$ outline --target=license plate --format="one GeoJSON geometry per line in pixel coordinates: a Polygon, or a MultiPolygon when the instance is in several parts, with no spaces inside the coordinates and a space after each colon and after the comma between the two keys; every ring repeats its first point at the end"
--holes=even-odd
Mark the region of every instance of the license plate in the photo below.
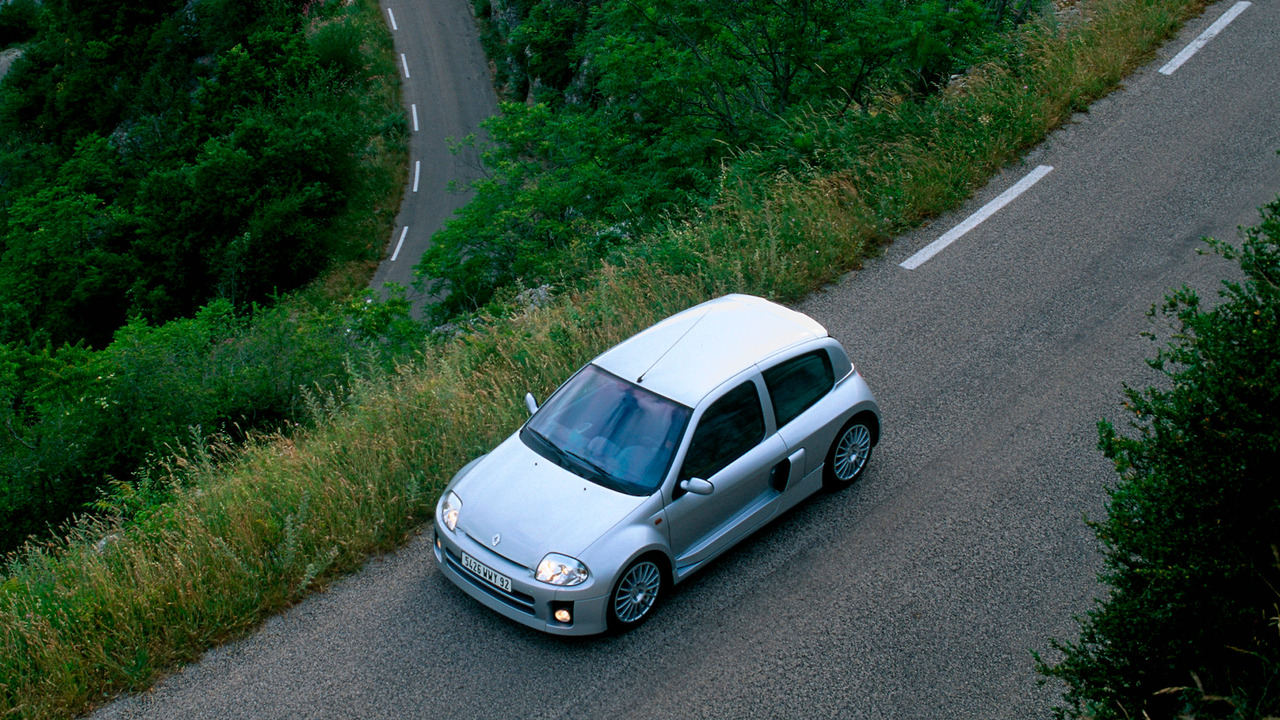
{"type": "Polygon", "coordinates": [[[490,583],[507,592],[511,592],[512,588],[511,579],[497,572],[476,560],[464,552],[462,555],[462,565],[467,569],[481,578],[490,583]]]}

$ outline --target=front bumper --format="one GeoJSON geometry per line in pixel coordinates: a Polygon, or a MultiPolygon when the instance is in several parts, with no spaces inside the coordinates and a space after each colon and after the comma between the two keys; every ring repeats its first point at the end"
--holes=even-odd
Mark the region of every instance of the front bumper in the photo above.
{"type": "Polygon", "coordinates": [[[504,616],[525,625],[548,633],[562,635],[588,635],[601,633],[608,629],[606,613],[608,589],[593,576],[581,585],[567,588],[552,586],[534,580],[531,570],[508,560],[459,531],[451,532],[436,528],[433,549],[437,565],[443,575],[477,601],[504,616]],[[463,552],[490,568],[510,578],[513,588],[508,592],[486,581],[462,565],[463,552]],[[557,622],[552,615],[555,607],[570,607],[573,616],[570,624],[557,622]]]}

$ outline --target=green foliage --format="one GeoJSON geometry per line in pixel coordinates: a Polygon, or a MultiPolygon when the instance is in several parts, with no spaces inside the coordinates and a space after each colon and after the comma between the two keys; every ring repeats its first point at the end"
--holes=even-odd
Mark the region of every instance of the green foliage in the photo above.
{"type": "Polygon", "coordinates": [[[480,22],[481,42],[486,53],[496,64],[495,82],[510,99],[524,99],[532,93],[559,92],[573,84],[583,58],[576,50],[579,40],[588,31],[591,14],[602,4],[602,0],[505,0],[495,3],[485,0],[472,0],[473,10],[480,22]]]}
{"type": "Polygon", "coordinates": [[[613,0],[578,3],[550,1],[503,4],[504,13],[489,16],[488,26],[504,31],[508,46],[487,42],[491,53],[500,49],[499,67],[524,78],[513,86],[536,103],[510,102],[485,126],[492,142],[482,157],[489,176],[475,184],[476,196],[433,240],[416,273],[430,293],[446,298],[435,311],[440,319],[485,305],[504,287],[547,284],[574,285],[604,260],[617,260],[646,232],[694,213],[719,200],[721,166],[749,148],[776,143],[799,117],[815,114],[836,118],[867,112],[874,94],[902,92],[916,99],[932,92],[979,53],[997,25],[992,15],[972,0],[949,2],[718,0],[613,0]]]}
{"type": "Polygon", "coordinates": [[[372,144],[397,145],[404,129],[386,122],[391,97],[379,89],[385,62],[370,35],[383,30],[364,8],[329,0],[303,11],[302,3],[212,0],[187,8],[173,1],[136,4],[47,2],[48,22],[0,90],[0,285],[0,342],[79,342],[100,348],[129,316],[140,315],[153,322],[186,317],[211,300],[225,298],[240,310],[310,282],[334,261],[364,257],[371,243],[350,238],[348,214],[367,210],[384,180],[370,160],[372,144]]]}
{"type": "Polygon", "coordinates": [[[158,463],[179,447],[193,443],[198,447],[215,435],[238,441],[254,428],[278,429],[308,418],[307,395],[340,393],[369,364],[386,367],[420,344],[425,330],[413,319],[402,291],[384,303],[369,296],[342,308],[316,310],[287,305],[259,309],[251,316],[236,315],[229,300],[216,301],[189,318],[154,326],[137,317],[116,332],[109,346],[97,352],[80,345],[32,350],[18,345],[0,345],[0,419],[5,427],[0,436],[0,552],[8,552],[30,534],[42,534],[48,524],[56,526],[97,499],[110,480],[131,481],[149,456],[158,463]]]}
{"type": "Polygon", "coordinates": [[[1109,421],[1100,423],[1100,447],[1121,475],[1110,495],[1108,518],[1091,524],[1106,552],[1103,580],[1112,590],[1084,620],[1079,641],[1055,644],[1063,658],[1055,664],[1040,663],[1040,671],[1067,683],[1066,705],[1058,715],[1106,719],[1143,717],[1258,718],[1280,714],[1280,490],[1275,469],[1280,466],[1280,199],[1264,208],[1262,224],[1246,231],[1242,249],[1211,240],[1222,256],[1239,261],[1245,280],[1225,283],[1221,304],[1207,308],[1189,288],[1170,295],[1159,312],[1175,321],[1174,339],[1149,362],[1167,378],[1167,385],[1140,390],[1126,388],[1131,434],[1121,434],[1109,421]]]}
{"type": "Polygon", "coordinates": [[[872,89],[889,87],[909,77],[925,92],[936,86],[964,56],[977,35],[991,31],[980,5],[965,0],[959,3],[809,0],[785,3],[766,0],[700,2],[693,0],[652,0],[646,3],[628,2],[609,6],[591,57],[597,65],[598,92],[611,98],[625,98],[631,111],[708,130],[730,146],[741,147],[755,141],[770,124],[785,118],[795,106],[837,103],[841,112],[851,106],[864,106],[872,89]]]}
{"type": "Polygon", "coordinates": [[[709,156],[706,139],[657,133],[654,125],[640,128],[615,125],[605,114],[585,112],[554,113],[548,106],[504,103],[501,114],[486,123],[491,136],[503,139],[485,152],[484,161],[490,176],[476,184],[477,194],[436,236],[415,271],[433,293],[448,289],[448,297],[437,310],[439,320],[478,307],[493,298],[498,289],[524,279],[533,284],[582,278],[598,265],[599,260],[667,212],[674,212],[690,193],[706,193],[712,180],[697,160],[709,156]]]}
{"type": "Polygon", "coordinates": [[[0,553],[87,508],[111,480],[127,482],[182,443],[200,444],[219,432],[236,441],[255,430],[280,428],[307,415],[303,388],[333,392],[365,361],[389,362],[423,336],[403,300],[318,309],[294,302],[273,309],[283,292],[304,286],[333,263],[365,258],[380,248],[387,218],[377,207],[400,195],[386,163],[405,136],[396,99],[386,79],[395,73],[386,56],[389,42],[377,3],[209,0],[191,5],[177,0],[118,3],[47,0],[40,7],[38,32],[0,88],[0,366],[0,553]]]}
{"type": "Polygon", "coordinates": [[[41,20],[41,4],[36,0],[8,0],[0,4],[0,49],[29,40],[36,35],[41,20]]]}

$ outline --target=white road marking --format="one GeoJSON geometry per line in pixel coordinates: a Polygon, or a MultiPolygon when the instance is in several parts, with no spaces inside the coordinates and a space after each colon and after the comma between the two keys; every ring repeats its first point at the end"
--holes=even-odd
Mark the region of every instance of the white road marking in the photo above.
{"type": "Polygon", "coordinates": [[[390,261],[394,262],[397,258],[406,237],[408,226],[405,226],[402,230],[400,237],[390,261]]]}
{"type": "Polygon", "coordinates": [[[415,165],[413,187],[412,192],[416,193],[418,192],[420,171],[420,161],[415,161],[415,165]]]}
{"type": "Polygon", "coordinates": [[[416,132],[419,130],[418,117],[417,113],[416,104],[411,104],[411,111],[413,122],[413,131],[416,132]]]}
{"type": "Polygon", "coordinates": [[[1052,170],[1052,166],[1040,165],[1013,186],[988,203],[961,223],[904,261],[900,266],[909,270],[917,268],[952,243],[983,222],[1035,184],[1052,170]]]}
{"type": "Polygon", "coordinates": [[[391,8],[388,8],[387,11],[389,17],[391,28],[394,31],[398,30],[394,14],[391,8]]]}
{"type": "Polygon", "coordinates": [[[402,66],[406,80],[410,77],[409,69],[407,65],[407,61],[404,53],[401,53],[402,66]]]}
{"type": "Polygon", "coordinates": [[[1162,67],[1159,72],[1166,75],[1171,75],[1184,63],[1203,47],[1246,9],[1252,4],[1246,0],[1242,0],[1233,6],[1199,36],[1162,67]]]}

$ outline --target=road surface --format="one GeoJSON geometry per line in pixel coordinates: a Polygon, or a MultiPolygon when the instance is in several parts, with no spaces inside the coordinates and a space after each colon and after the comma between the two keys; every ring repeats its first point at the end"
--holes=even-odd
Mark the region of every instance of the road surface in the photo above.
{"type": "MultiPolygon", "coordinates": [[[[412,271],[429,244],[430,237],[470,198],[469,183],[480,176],[480,162],[473,148],[455,156],[449,149],[449,139],[458,141],[473,133],[483,136],[479,123],[497,112],[497,101],[468,0],[381,0],[383,12],[394,39],[411,139],[409,173],[404,198],[382,261],[370,285],[381,289],[385,283],[397,283],[409,289],[414,278],[412,271]],[[449,183],[455,183],[459,191],[450,192],[449,183]]],[[[417,306],[426,300],[409,290],[417,306]]]]}

